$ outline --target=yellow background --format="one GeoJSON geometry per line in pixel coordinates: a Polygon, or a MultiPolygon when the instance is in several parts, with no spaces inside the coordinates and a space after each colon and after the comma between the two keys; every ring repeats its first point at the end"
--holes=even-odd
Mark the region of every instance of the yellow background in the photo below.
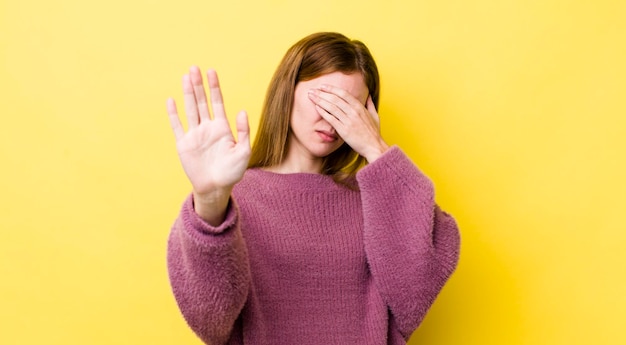
{"type": "Polygon", "coordinates": [[[439,203],[458,218],[463,235],[461,264],[409,344],[626,344],[626,261],[623,248],[626,244],[626,161],[626,2],[621,0],[575,1],[540,0],[414,1],[161,1],[133,0],[85,1],[1,0],[0,5],[0,156],[2,163],[0,183],[0,344],[200,344],[182,320],[170,293],[165,264],[166,236],[189,186],[179,164],[165,110],[165,99],[172,95],[181,102],[180,77],[192,63],[219,70],[230,117],[247,108],[255,129],[267,82],[288,46],[313,31],[333,30],[364,41],[376,56],[382,75],[381,116],[384,136],[390,143],[399,144],[436,183],[439,203]]]}

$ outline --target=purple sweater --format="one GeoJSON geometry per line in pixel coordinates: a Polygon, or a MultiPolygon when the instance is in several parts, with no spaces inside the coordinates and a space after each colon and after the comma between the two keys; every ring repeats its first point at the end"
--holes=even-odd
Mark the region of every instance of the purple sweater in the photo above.
{"type": "Polygon", "coordinates": [[[217,227],[210,226],[194,212],[192,197],[186,200],[170,234],[168,248],[168,267],[173,292],[182,313],[192,330],[207,344],[270,344],[274,345],[313,344],[394,344],[404,344],[421,322],[458,262],[460,241],[456,222],[434,203],[433,185],[397,146],[357,173],[358,192],[337,184],[329,176],[303,173],[279,174],[250,168],[233,190],[225,221],[217,227]]]}

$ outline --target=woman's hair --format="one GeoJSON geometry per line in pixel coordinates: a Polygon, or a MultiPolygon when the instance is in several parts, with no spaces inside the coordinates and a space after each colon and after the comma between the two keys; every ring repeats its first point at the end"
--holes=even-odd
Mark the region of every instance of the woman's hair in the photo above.
{"type": "MultiPolygon", "coordinates": [[[[275,166],[282,162],[287,151],[290,118],[293,105],[296,84],[301,81],[307,81],[332,72],[360,73],[363,77],[375,106],[378,107],[379,95],[379,75],[374,59],[366,46],[358,40],[351,40],[339,33],[322,32],[309,35],[302,39],[289,49],[279,65],[269,85],[262,110],[258,132],[252,149],[249,168],[275,166]]],[[[353,177],[360,168],[365,165],[366,160],[352,149],[348,144],[344,143],[340,148],[323,159],[322,174],[332,175],[336,182],[346,182],[347,178],[353,177]]]]}

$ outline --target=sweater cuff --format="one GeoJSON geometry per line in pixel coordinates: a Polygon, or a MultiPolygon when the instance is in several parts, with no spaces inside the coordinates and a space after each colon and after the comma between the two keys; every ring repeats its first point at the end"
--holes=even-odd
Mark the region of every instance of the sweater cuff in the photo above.
{"type": "Polygon", "coordinates": [[[410,159],[398,146],[394,145],[385,152],[385,153],[372,163],[367,165],[357,173],[357,178],[360,188],[367,188],[398,183],[401,183],[405,187],[411,189],[415,189],[428,195],[434,195],[434,187],[432,182],[410,159]]]}
{"type": "Polygon", "coordinates": [[[207,235],[211,236],[220,235],[233,228],[237,220],[237,207],[231,196],[228,204],[224,221],[219,226],[212,226],[202,219],[194,210],[193,198],[193,194],[190,194],[182,206],[181,215],[184,227],[191,237],[196,238],[199,236],[203,237],[207,235]]]}

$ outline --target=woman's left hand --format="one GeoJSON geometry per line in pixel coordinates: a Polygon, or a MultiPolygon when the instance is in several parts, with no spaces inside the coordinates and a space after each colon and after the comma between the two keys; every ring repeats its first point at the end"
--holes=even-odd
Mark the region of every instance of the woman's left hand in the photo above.
{"type": "Polygon", "coordinates": [[[380,133],[379,117],[371,97],[369,95],[365,106],[347,91],[343,89],[329,85],[324,85],[317,89],[313,89],[309,91],[309,98],[315,103],[318,113],[335,129],[337,133],[351,148],[364,157],[365,157],[370,164],[386,151],[389,147],[382,137],[380,133]]]}

